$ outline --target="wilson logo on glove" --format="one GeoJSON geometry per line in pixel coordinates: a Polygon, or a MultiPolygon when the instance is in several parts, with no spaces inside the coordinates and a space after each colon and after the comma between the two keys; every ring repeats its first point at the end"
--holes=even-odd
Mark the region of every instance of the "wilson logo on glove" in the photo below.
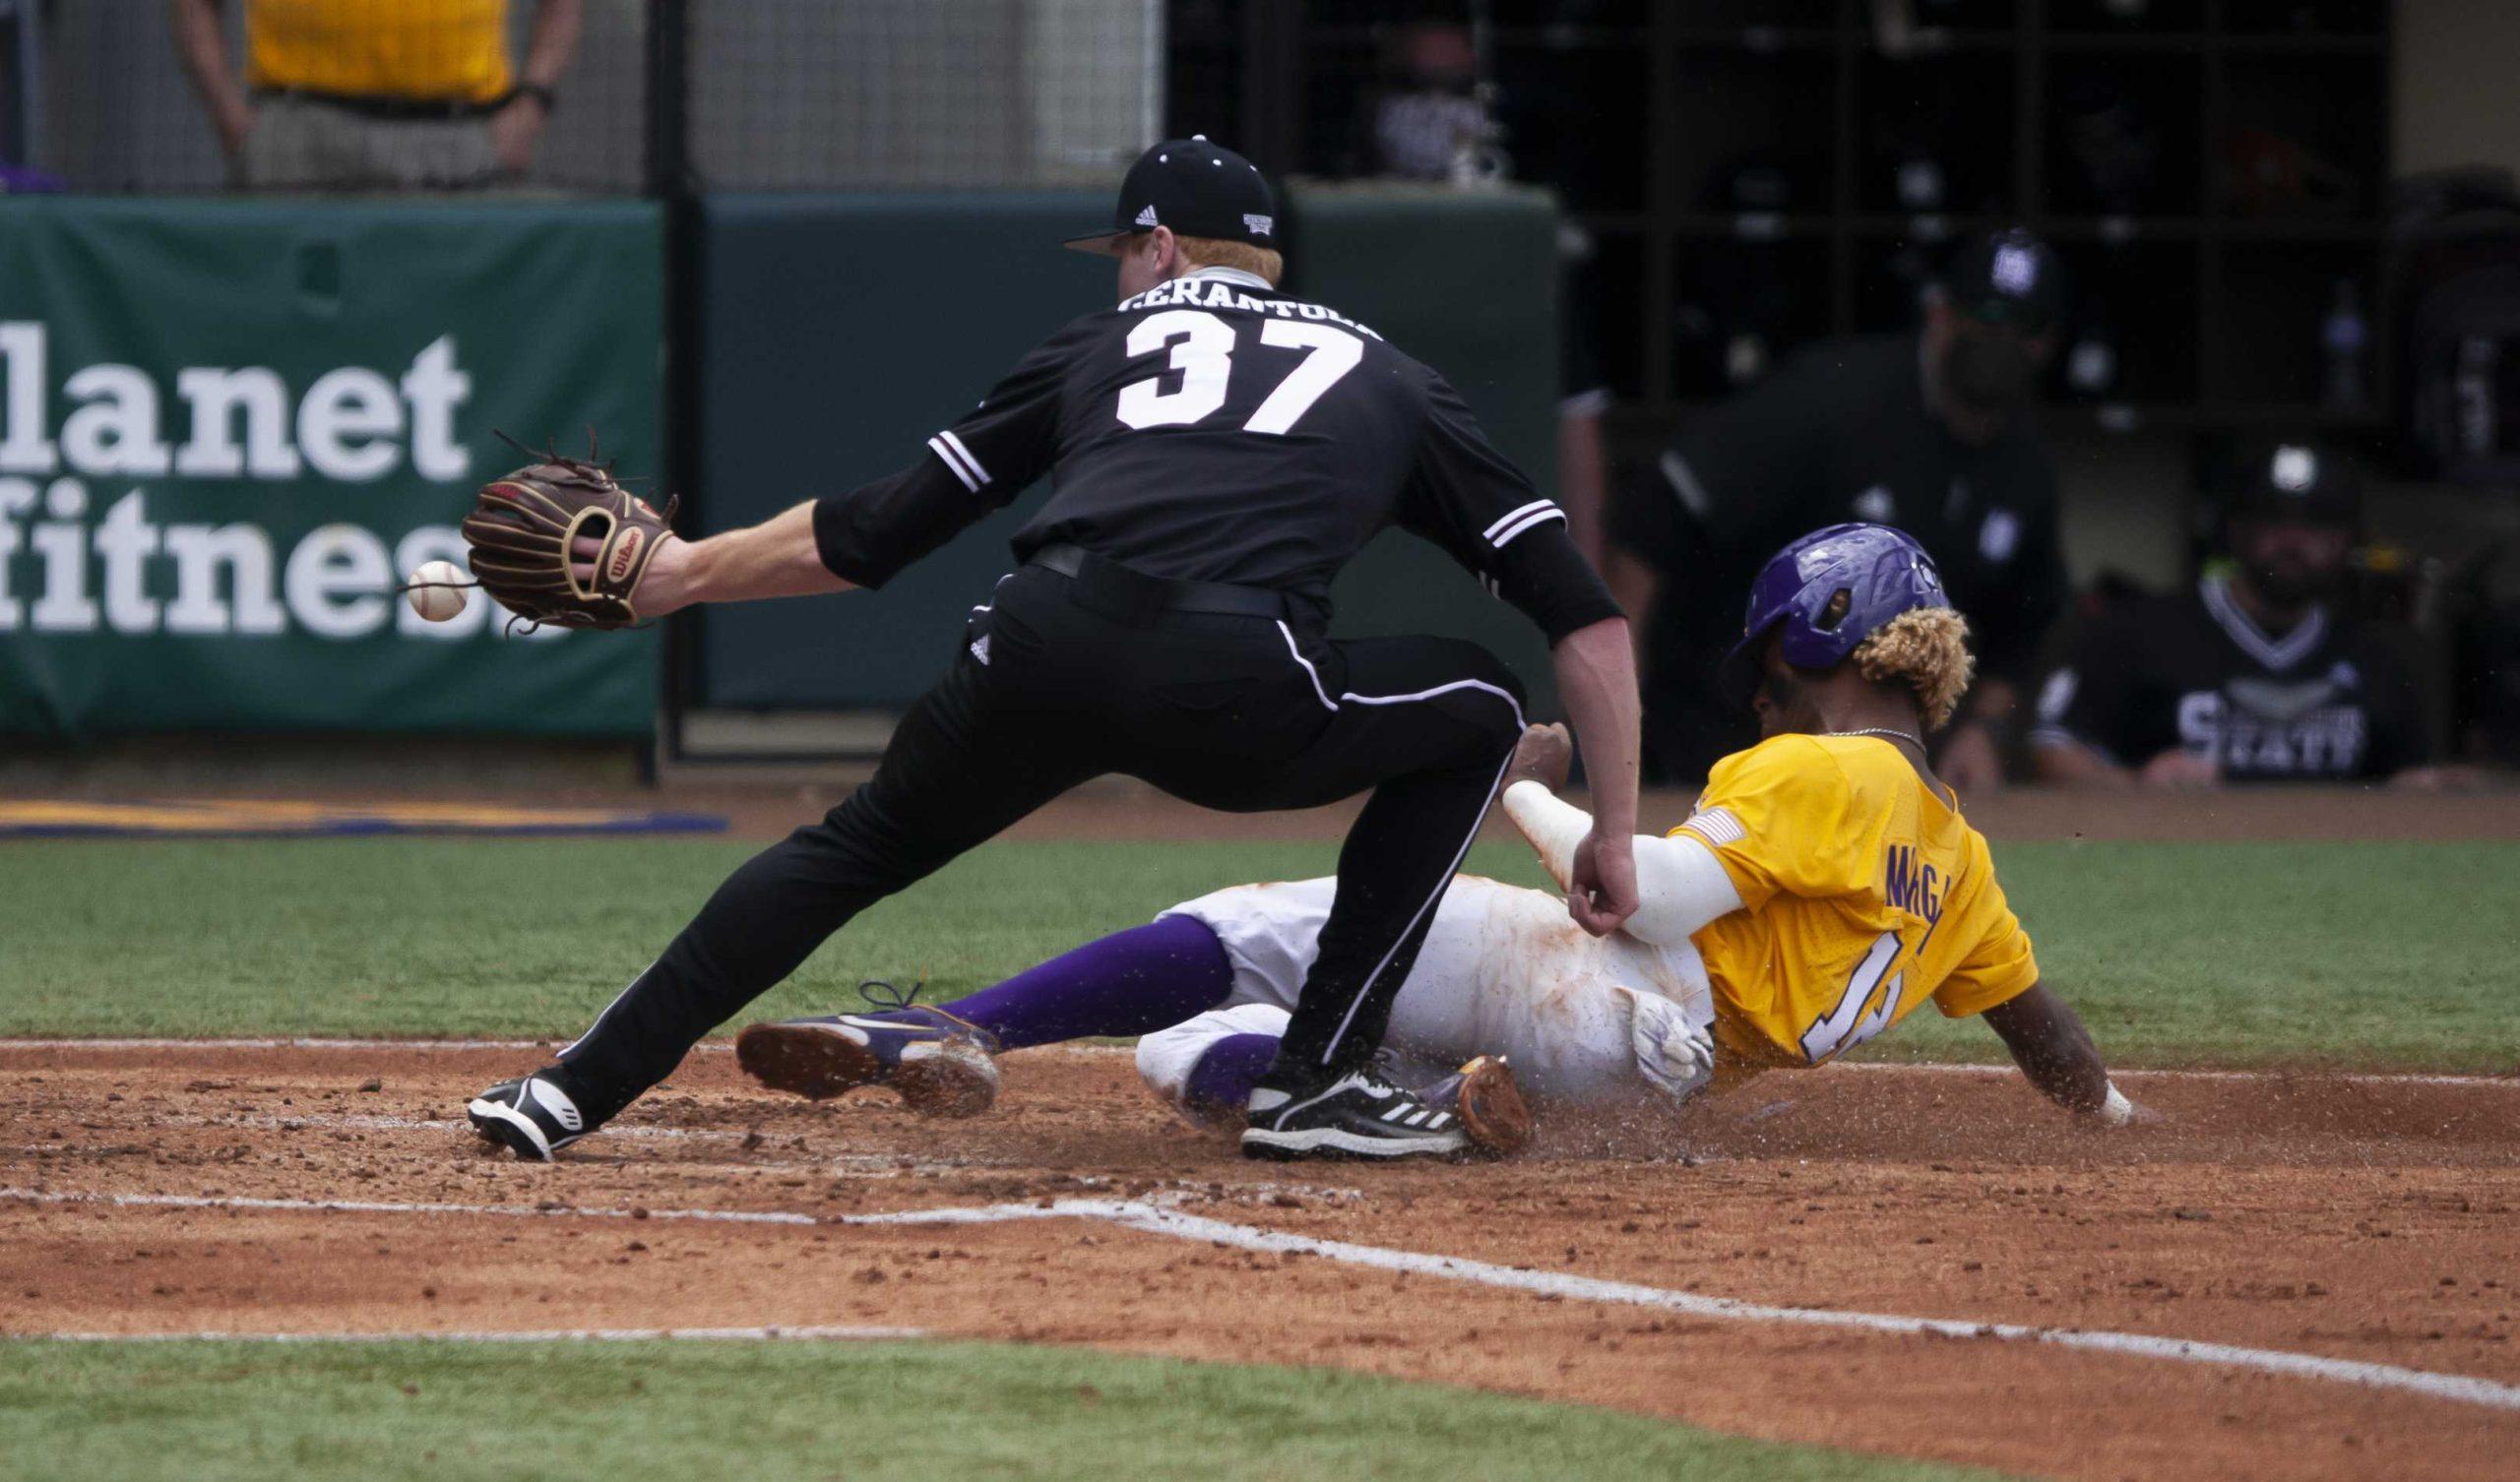
{"type": "Polygon", "coordinates": [[[626,580],[638,564],[638,558],[646,540],[644,532],[635,526],[622,532],[606,570],[606,581],[617,585],[626,580]]]}

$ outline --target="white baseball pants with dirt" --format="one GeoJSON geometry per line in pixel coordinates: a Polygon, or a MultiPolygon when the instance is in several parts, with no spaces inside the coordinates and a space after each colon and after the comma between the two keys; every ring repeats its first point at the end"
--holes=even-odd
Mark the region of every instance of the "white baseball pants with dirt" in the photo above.
{"type": "MultiPolygon", "coordinates": [[[[1527,1094],[1548,1103],[1592,1105],[1670,1100],[1640,1072],[1638,1040],[1684,1027],[1703,1036],[1714,1017],[1704,965],[1692,946],[1653,947],[1620,935],[1595,939],[1571,921],[1561,896],[1464,875],[1448,891],[1396,1000],[1384,1043],[1405,1082],[1430,1080],[1480,1054],[1506,1055],[1527,1094]]],[[[1233,966],[1233,985],[1225,1006],[1139,1040],[1139,1071],[1159,1095],[1177,1106],[1191,1069],[1210,1046],[1230,1034],[1279,1034],[1311,963],[1337,882],[1322,880],[1235,887],[1182,903],[1166,913],[1192,916],[1216,931],[1233,966]]]]}

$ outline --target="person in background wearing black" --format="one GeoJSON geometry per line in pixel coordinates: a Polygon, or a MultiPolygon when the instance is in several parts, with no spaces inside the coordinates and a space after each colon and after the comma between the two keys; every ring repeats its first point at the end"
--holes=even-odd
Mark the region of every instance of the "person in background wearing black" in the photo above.
{"type": "Polygon", "coordinates": [[[1915,536],[1938,562],[1955,605],[1973,615],[1981,677],[1932,763],[1940,775],[1963,792],[1998,787],[2015,715],[2043,638],[2061,607],[2067,585],[2058,539],[2054,468],[2029,418],[2036,376],[2055,347],[2064,295],[2053,252],[2029,232],[2009,229],[1964,246],[1952,262],[1919,332],[1856,337],[1817,343],[1788,358],[1770,378],[1700,416],[1620,496],[1612,514],[1609,579],[1644,646],[1647,760],[1668,779],[1698,777],[1713,759],[1747,742],[1698,700],[1713,662],[1739,635],[1729,603],[1708,596],[1746,585],[1765,555],[1801,530],[1844,520],[1892,525],[1915,536]]]}
{"type": "Polygon", "coordinates": [[[2361,491],[2354,472],[2323,450],[2288,443],[2255,456],[2229,507],[2224,533],[2232,559],[2184,593],[2122,602],[2082,627],[2042,688],[2032,739],[2038,773],[2044,779],[2071,784],[2194,788],[2234,781],[2388,779],[2402,786],[2439,786],[2464,774],[2436,766],[2417,663],[2401,633],[2356,623],[2336,603],[2360,526],[2361,491]]]}

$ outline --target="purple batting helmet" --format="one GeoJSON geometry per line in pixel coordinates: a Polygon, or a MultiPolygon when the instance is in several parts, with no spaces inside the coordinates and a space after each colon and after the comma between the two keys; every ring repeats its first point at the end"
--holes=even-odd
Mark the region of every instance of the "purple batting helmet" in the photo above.
{"type": "Polygon", "coordinates": [[[1782,658],[1802,670],[1831,669],[1891,618],[1910,609],[1950,606],[1937,568],[1916,539],[1890,525],[1843,523],[1808,533],[1788,544],[1766,564],[1753,583],[1746,610],[1744,636],[1723,661],[1722,678],[1727,690],[1745,701],[1758,686],[1761,648],[1769,632],[1782,629],[1782,658]],[[1843,610],[1832,618],[1829,608],[1842,592],[1846,599],[1843,610]]]}

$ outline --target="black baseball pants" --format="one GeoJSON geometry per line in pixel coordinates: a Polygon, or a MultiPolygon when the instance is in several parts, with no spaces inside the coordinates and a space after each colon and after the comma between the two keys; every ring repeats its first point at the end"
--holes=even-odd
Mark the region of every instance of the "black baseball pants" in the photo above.
{"type": "Polygon", "coordinates": [[[975,612],[953,670],[904,715],[873,777],[828,815],[740,866],[650,968],[560,1057],[594,1118],[606,1118],[673,1071],[692,1045],[788,973],[860,910],[931,873],[1079,782],[1123,772],[1200,806],[1240,813],[1318,806],[1372,789],[1339,855],[1337,899],[1281,1051],[1282,1058],[1343,1070],[1369,1059],[1442,895],[1481,822],[1522,728],[1521,687],[1501,661],[1472,643],[1423,636],[1335,642],[1284,619],[1161,610],[1143,578],[1117,585],[1028,565],[1000,585],[992,606],[975,612]]]}

